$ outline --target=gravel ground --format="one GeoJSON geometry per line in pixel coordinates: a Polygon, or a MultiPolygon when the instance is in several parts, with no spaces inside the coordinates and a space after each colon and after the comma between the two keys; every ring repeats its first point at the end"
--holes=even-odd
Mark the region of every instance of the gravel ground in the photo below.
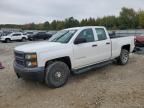
{"type": "Polygon", "coordinates": [[[10,43],[8,44],[4,43],[0,43],[0,60],[6,68],[0,71],[0,108],[144,108],[144,65],[143,67],[144,61],[144,55],[131,54],[129,63],[125,66],[121,66],[113,64],[102,68],[93,70],[88,72],[84,74],[72,76],[67,84],[63,87],[56,89],[51,89],[43,84],[36,82],[26,81],[17,78],[13,70],[13,48],[18,45],[26,43],[15,42],[17,43],[10,43]]]}

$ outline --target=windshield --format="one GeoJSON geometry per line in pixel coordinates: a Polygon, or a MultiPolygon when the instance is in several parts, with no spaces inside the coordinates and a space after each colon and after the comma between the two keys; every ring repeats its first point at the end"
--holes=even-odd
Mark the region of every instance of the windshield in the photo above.
{"type": "Polygon", "coordinates": [[[61,31],[60,31],[54,35],[53,34],[52,38],[49,39],[50,42],[57,42],[64,43],[68,43],[72,37],[73,37],[77,30],[63,30],[61,31]]]}

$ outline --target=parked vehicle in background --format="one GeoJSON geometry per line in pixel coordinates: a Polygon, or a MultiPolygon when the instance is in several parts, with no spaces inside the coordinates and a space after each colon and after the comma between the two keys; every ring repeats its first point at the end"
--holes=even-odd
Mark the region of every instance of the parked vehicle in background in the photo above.
{"type": "Polygon", "coordinates": [[[46,32],[40,32],[36,33],[32,35],[28,36],[28,39],[32,41],[33,40],[42,40],[40,39],[46,40],[50,38],[51,38],[52,35],[46,32]]]}
{"type": "Polygon", "coordinates": [[[41,81],[45,81],[46,84],[50,87],[54,87],[54,88],[63,86],[68,80],[70,73],[72,73],[79,74],[87,71],[93,68],[106,65],[110,63],[114,60],[116,60],[118,64],[123,65],[127,64],[129,59],[129,53],[133,52],[135,46],[134,45],[134,37],[110,37],[105,27],[97,26],[93,26],[91,27],[80,27],[65,29],[56,33],[53,37],[49,39],[49,41],[44,42],[36,43],[20,46],[15,48],[14,53],[15,51],[15,57],[14,68],[16,73],[19,78],[30,79],[41,81]]]}
{"type": "Polygon", "coordinates": [[[12,33],[11,31],[6,31],[2,32],[1,36],[6,36],[12,33]]]}
{"type": "Polygon", "coordinates": [[[139,35],[135,36],[135,45],[139,47],[143,47],[144,45],[144,34],[139,35]]]}
{"type": "Polygon", "coordinates": [[[50,32],[46,32],[52,36],[58,32],[56,31],[48,31],[50,32]]]}
{"type": "Polygon", "coordinates": [[[16,33],[11,33],[7,35],[4,35],[0,37],[0,41],[10,43],[8,42],[15,41],[19,41],[17,40],[24,41],[25,41],[29,38],[27,36],[20,32],[14,32],[16,33]]]}
{"type": "Polygon", "coordinates": [[[0,32],[0,38],[2,36],[2,32],[0,32]]]}
{"type": "Polygon", "coordinates": [[[28,36],[28,37],[34,34],[34,32],[26,32],[23,34],[28,36]]]}

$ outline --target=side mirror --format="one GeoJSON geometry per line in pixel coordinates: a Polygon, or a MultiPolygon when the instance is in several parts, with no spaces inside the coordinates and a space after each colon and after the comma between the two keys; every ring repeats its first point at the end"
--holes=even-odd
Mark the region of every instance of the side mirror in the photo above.
{"type": "Polygon", "coordinates": [[[77,38],[74,43],[75,44],[79,44],[87,42],[85,38],[77,38]]]}

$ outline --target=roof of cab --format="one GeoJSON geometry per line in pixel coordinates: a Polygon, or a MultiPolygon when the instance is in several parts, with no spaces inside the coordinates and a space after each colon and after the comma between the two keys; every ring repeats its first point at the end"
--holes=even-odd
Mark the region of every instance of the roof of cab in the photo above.
{"type": "Polygon", "coordinates": [[[64,29],[67,30],[76,30],[81,29],[94,28],[106,28],[103,26],[84,26],[82,27],[75,27],[64,29]]]}

